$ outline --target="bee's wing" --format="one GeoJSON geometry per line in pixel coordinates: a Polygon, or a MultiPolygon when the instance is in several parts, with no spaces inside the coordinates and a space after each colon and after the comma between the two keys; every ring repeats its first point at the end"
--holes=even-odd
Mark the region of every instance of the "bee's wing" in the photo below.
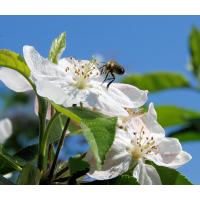
{"type": "Polygon", "coordinates": [[[98,53],[93,55],[92,54],[92,59],[96,60],[98,64],[99,63],[105,63],[105,59],[103,55],[98,53]]]}

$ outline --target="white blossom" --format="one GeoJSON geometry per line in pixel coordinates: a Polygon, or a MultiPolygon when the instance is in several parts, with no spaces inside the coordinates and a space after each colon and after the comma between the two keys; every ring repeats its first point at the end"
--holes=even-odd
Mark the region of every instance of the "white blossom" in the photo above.
{"type": "MultiPolygon", "coordinates": [[[[114,83],[110,85],[109,89],[107,89],[107,83],[102,84],[104,78],[100,73],[98,66],[94,61],[82,60],[76,60],[72,57],[60,59],[56,65],[47,59],[42,57],[32,46],[24,46],[23,51],[25,60],[31,72],[31,76],[30,79],[35,83],[37,92],[38,94],[51,100],[57,104],[63,105],[65,107],[70,107],[75,104],[78,105],[82,105],[93,110],[98,111],[111,116],[128,116],[128,112],[123,108],[137,108],[143,105],[147,99],[147,91],[140,90],[133,86],[126,84],[118,83],[114,83]]],[[[25,78],[21,74],[14,70],[1,67],[0,72],[0,80],[9,88],[17,92],[22,92],[31,90],[31,86],[25,78]]]]}
{"type": "Polygon", "coordinates": [[[94,61],[82,60],[76,60],[72,57],[66,58],[59,60],[58,65],[52,63],[47,59],[43,58],[34,48],[29,46],[24,46],[24,55],[26,62],[30,68],[31,72],[32,79],[35,83],[38,94],[66,107],[70,107],[75,104],[78,105],[82,105],[93,110],[101,112],[108,115],[128,115],[128,114],[124,107],[133,108],[141,106],[146,102],[147,98],[147,91],[143,91],[133,86],[126,84],[115,83],[110,86],[108,90],[106,87],[106,84],[102,84],[103,78],[105,78],[101,75],[97,65],[94,61]]]}
{"type": "Polygon", "coordinates": [[[92,178],[100,180],[111,179],[116,177],[128,171],[128,170],[132,170],[132,175],[137,179],[140,184],[161,184],[160,178],[155,168],[150,165],[145,163],[146,160],[149,160],[160,166],[163,166],[171,168],[177,168],[187,163],[191,159],[191,155],[184,151],[183,151],[180,143],[178,139],[165,137],[164,129],[160,126],[156,120],[156,113],[152,103],[150,104],[148,112],[142,115],[133,117],[127,122],[127,126],[125,130],[122,128],[118,128],[116,132],[116,136],[113,144],[110,150],[107,155],[104,163],[101,170],[97,170],[94,157],[90,151],[87,155],[86,159],[90,164],[91,168],[88,174],[92,178]]]}

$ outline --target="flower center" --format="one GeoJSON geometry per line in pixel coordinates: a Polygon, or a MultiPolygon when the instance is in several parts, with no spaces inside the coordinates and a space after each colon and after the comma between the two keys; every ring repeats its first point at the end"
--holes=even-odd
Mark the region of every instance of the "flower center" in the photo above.
{"type": "Polygon", "coordinates": [[[74,64],[74,70],[75,76],[73,78],[75,82],[75,87],[77,87],[79,89],[84,89],[90,87],[92,87],[91,83],[90,85],[89,82],[90,78],[95,76],[99,76],[100,74],[98,68],[96,66],[96,62],[93,60],[92,60],[87,63],[80,66],[76,66],[78,65],[74,64]]]}
{"type": "Polygon", "coordinates": [[[155,151],[157,148],[155,144],[155,141],[153,137],[148,137],[144,130],[144,127],[142,127],[140,131],[141,132],[134,132],[134,137],[131,141],[131,146],[128,150],[128,151],[131,155],[133,159],[134,160],[138,160],[145,157],[147,155],[155,151]]]}

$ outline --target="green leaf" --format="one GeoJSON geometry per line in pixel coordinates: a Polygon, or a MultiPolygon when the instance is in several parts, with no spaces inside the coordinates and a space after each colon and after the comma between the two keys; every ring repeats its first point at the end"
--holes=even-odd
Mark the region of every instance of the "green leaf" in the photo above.
{"type": "Polygon", "coordinates": [[[91,119],[95,119],[101,117],[106,117],[106,118],[108,117],[98,112],[94,112],[86,108],[76,107],[70,107],[72,108],[67,108],[68,110],[75,114],[80,118],[82,119],[86,119],[90,120],[91,119]]]}
{"type": "Polygon", "coordinates": [[[89,165],[88,163],[84,161],[79,158],[70,158],[68,164],[70,172],[70,175],[73,176],[78,176],[78,177],[82,175],[85,175],[89,170],[89,165]]]}
{"type": "Polygon", "coordinates": [[[100,167],[100,164],[102,164],[105,158],[106,153],[108,152],[114,140],[116,124],[117,122],[117,118],[113,117],[108,117],[101,114],[102,113],[94,112],[90,111],[89,109],[77,107],[68,108],[64,108],[61,106],[57,105],[53,103],[54,104],[52,104],[57,111],[62,113],[73,120],[78,123],[80,123],[81,127],[83,130],[83,134],[89,144],[92,151],[93,152],[97,162],[97,167],[100,167]]]}
{"type": "Polygon", "coordinates": [[[0,185],[13,185],[13,183],[9,180],[0,175],[0,185]]]}
{"type": "Polygon", "coordinates": [[[0,52],[0,66],[1,66],[16,70],[17,71],[23,75],[27,80],[29,80],[30,72],[30,70],[26,64],[23,57],[20,55],[16,53],[9,50],[3,49],[1,49],[0,52]]]}
{"type": "Polygon", "coordinates": [[[0,174],[5,174],[15,170],[20,171],[22,170],[21,166],[25,163],[20,160],[18,160],[10,155],[4,150],[2,145],[0,145],[0,174]]]}
{"type": "Polygon", "coordinates": [[[111,179],[109,182],[109,184],[114,185],[140,185],[137,181],[133,176],[126,175],[122,175],[114,179],[111,179]]]}
{"type": "Polygon", "coordinates": [[[193,118],[195,119],[188,120],[187,125],[182,127],[177,130],[170,133],[169,135],[170,137],[174,137],[178,139],[182,142],[191,141],[196,141],[200,140],[200,118],[195,118],[197,119],[193,118]]]}
{"type": "Polygon", "coordinates": [[[20,185],[38,185],[40,181],[41,176],[40,171],[39,169],[29,164],[25,165],[22,169],[22,171],[20,175],[19,176],[17,183],[20,185]]]}
{"type": "Polygon", "coordinates": [[[192,73],[193,71],[194,76],[198,78],[200,81],[200,32],[197,28],[193,27],[191,33],[190,32],[189,43],[190,55],[191,57],[190,62],[191,66],[190,66],[191,68],[192,73]]]}
{"type": "Polygon", "coordinates": [[[200,116],[200,113],[187,109],[171,105],[165,105],[161,106],[156,106],[156,109],[158,117],[158,121],[162,126],[167,127],[177,125],[182,125],[187,123],[189,119],[195,118],[200,116]]]}
{"type": "Polygon", "coordinates": [[[179,139],[181,142],[195,141],[199,141],[200,139],[200,130],[199,132],[193,131],[187,131],[183,132],[185,131],[179,131],[181,132],[170,133],[169,136],[172,137],[179,139]]]}
{"type": "Polygon", "coordinates": [[[97,162],[97,167],[100,168],[100,165],[103,164],[104,159],[105,161],[105,156],[106,154],[109,150],[114,140],[115,134],[116,125],[117,121],[117,118],[113,117],[115,118],[98,118],[89,120],[87,119],[82,119],[82,121],[81,125],[83,129],[83,134],[88,142],[93,153],[97,162]]]}
{"type": "Polygon", "coordinates": [[[118,177],[113,179],[100,181],[95,181],[87,183],[85,184],[90,185],[140,185],[137,181],[133,176],[126,175],[122,175],[118,177]]]}
{"type": "Polygon", "coordinates": [[[190,87],[190,85],[187,79],[182,75],[177,73],[171,72],[153,72],[155,73],[151,73],[140,75],[139,74],[129,75],[123,79],[122,78],[122,83],[130,84],[138,87],[141,89],[150,91],[152,94],[152,92],[156,92],[168,89],[181,88],[190,87]]]}
{"type": "MultiPolygon", "coordinates": [[[[50,127],[49,132],[48,143],[50,144],[55,142],[59,140],[62,134],[62,131],[66,122],[68,117],[60,113],[60,114],[56,116],[56,117],[52,123],[52,125],[50,127]]],[[[69,130],[71,134],[80,134],[81,129],[82,128],[75,123],[76,122],[71,121],[68,129],[69,130]]]]}
{"type": "Polygon", "coordinates": [[[161,166],[159,166],[154,163],[150,161],[151,162],[147,161],[150,163],[155,167],[161,179],[162,184],[165,185],[192,185],[192,183],[183,175],[179,172],[174,169],[169,168],[161,166]]]}
{"type": "Polygon", "coordinates": [[[52,102],[51,103],[52,105],[55,109],[56,110],[61,113],[62,113],[68,117],[72,120],[78,123],[82,122],[81,121],[81,118],[77,115],[71,111],[70,110],[70,109],[65,108],[56,104],[52,102]]]}
{"type": "Polygon", "coordinates": [[[62,33],[56,38],[54,40],[52,43],[51,50],[50,48],[49,58],[52,62],[57,64],[59,58],[65,49],[66,47],[66,33],[64,32],[62,33]]]}
{"type": "Polygon", "coordinates": [[[64,127],[65,123],[67,119],[67,117],[59,113],[56,117],[55,115],[55,118],[52,123],[49,129],[48,145],[49,144],[53,143],[58,140],[59,140],[62,134],[62,131],[64,127]]]}

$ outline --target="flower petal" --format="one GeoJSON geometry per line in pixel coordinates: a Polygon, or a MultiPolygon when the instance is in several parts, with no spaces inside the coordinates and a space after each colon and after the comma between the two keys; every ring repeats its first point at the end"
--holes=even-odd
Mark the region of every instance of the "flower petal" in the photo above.
{"type": "Polygon", "coordinates": [[[130,163],[130,158],[126,156],[128,155],[126,154],[119,154],[118,156],[110,160],[106,160],[101,170],[96,170],[93,166],[95,165],[95,161],[94,159],[89,161],[91,168],[89,173],[88,174],[89,177],[99,180],[105,180],[114,178],[128,171],[130,163]]]}
{"type": "Polygon", "coordinates": [[[105,88],[105,92],[109,94],[107,95],[109,95],[115,100],[119,103],[120,103],[122,107],[131,108],[134,106],[133,103],[128,96],[123,93],[122,91],[115,87],[116,86],[111,84],[109,88],[107,88],[109,89],[105,88]]]}
{"type": "Polygon", "coordinates": [[[113,83],[112,86],[118,89],[122,92],[127,96],[128,96],[130,100],[131,100],[133,104],[132,108],[137,108],[142,106],[146,103],[147,99],[147,97],[148,91],[146,90],[141,90],[136,87],[133,86],[128,84],[118,83],[113,83]]]}
{"type": "Polygon", "coordinates": [[[160,178],[159,174],[158,173],[154,167],[150,165],[146,164],[141,161],[139,161],[137,165],[134,169],[133,171],[133,175],[141,185],[160,185],[162,184],[160,178]]]}
{"type": "Polygon", "coordinates": [[[15,91],[16,92],[23,92],[27,91],[32,90],[32,88],[28,81],[18,72],[15,70],[10,69],[2,67],[1,69],[0,67],[0,80],[10,89],[15,91]]]}
{"type": "MultiPolygon", "coordinates": [[[[162,127],[158,122],[156,118],[156,112],[152,103],[149,105],[149,109],[148,112],[135,117],[136,116],[131,117],[129,120],[126,125],[130,133],[134,131],[139,132],[143,129],[144,132],[148,135],[154,136],[152,137],[157,140],[157,142],[165,136],[165,131],[162,127]]],[[[119,123],[121,123],[120,120],[119,123]]]]}
{"type": "Polygon", "coordinates": [[[159,145],[158,146],[158,151],[163,155],[177,155],[182,149],[181,145],[178,139],[174,138],[169,138],[166,137],[162,138],[162,139],[159,145]]]}
{"type": "Polygon", "coordinates": [[[150,102],[148,110],[148,114],[152,116],[152,119],[153,117],[156,121],[157,119],[157,114],[155,108],[154,109],[154,105],[155,104],[151,103],[150,102]]]}
{"type": "Polygon", "coordinates": [[[95,91],[94,89],[92,90],[91,90],[89,95],[88,96],[86,100],[87,103],[88,101],[88,106],[90,106],[96,109],[96,110],[101,112],[106,115],[113,116],[128,116],[128,114],[126,110],[116,101],[110,96],[106,93],[99,91],[95,91]]]}
{"type": "MultiPolygon", "coordinates": [[[[90,163],[90,170],[88,174],[91,177],[98,180],[102,180],[111,179],[116,177],[122,174],[127,171],[128,171],[131,161],[131,158],[129,154],[127,153],[126,148],[126,143],[127,141],[125,137],[123,141],[121,138],[116,137],[114,142],[110,150],[107,155],[101,170],[97,170],[96,167],[96,162],[92,153],[90,152],[87,153],[86,157],[86,161],[90,163]]],[[[119,134],[117,135],[123,134],[122,137],[126,135],[124,134],[127,134],[120,130],[117,130],[121,132],[116,133],[119,134]]]]}
{"type": "Polygon", "coordinates": [[[46,77],[53,79],[57,79],[59,77],[61,78],[66,76],[66,74],[64,70],[61,66],[54,64],[47,59],[43,58],[32,46],[24,46],[23,48],[23,52],[25,60],[31,71],[31,73],[34,79],[42,79],[46,77]]]}
{"type": "Polygon", "coordinates": [[[149,106],[148,112],[141,117],[142,120],[147,129],[153,134],[156,134],[157,136],[161,136],[161,137],[165,135],[165,131],[159,123],[158,124],[157,118],[157,114],[154,108],[154,107],[153,103],[150,103],[149,106]]]}
{"type": "Polygon", "coordinates": [[[157,164],[157,165],[164,166],[171,168],[176,168],[180,167],[190,161],[192,157],[191,156],[191,155],[186,152],[182,151],[182,148],[180,142],[177,140],[179,139],[171,138],[163,138],[159,145],[157,146],[158,150],[158,153],[156,154],[149,154],[147,158],[157,164]]]}
{"type": "Polygon", "coordinates": [[[67,97],[66,96],[63,90],[58,86],[54,83],[49,81],[41,80],[35,82],[36,86],[37,92],[40,96],[48,98],[48,99],[53,101],[58,104],[63,104],[65,101],[67,97]]]}
{"type": "Polygon", "coordinates": [[[12,132],[12,125],[11,121],[7,118],[0,121],[0,144],[2,144],[11,136],[12,132]]]}

